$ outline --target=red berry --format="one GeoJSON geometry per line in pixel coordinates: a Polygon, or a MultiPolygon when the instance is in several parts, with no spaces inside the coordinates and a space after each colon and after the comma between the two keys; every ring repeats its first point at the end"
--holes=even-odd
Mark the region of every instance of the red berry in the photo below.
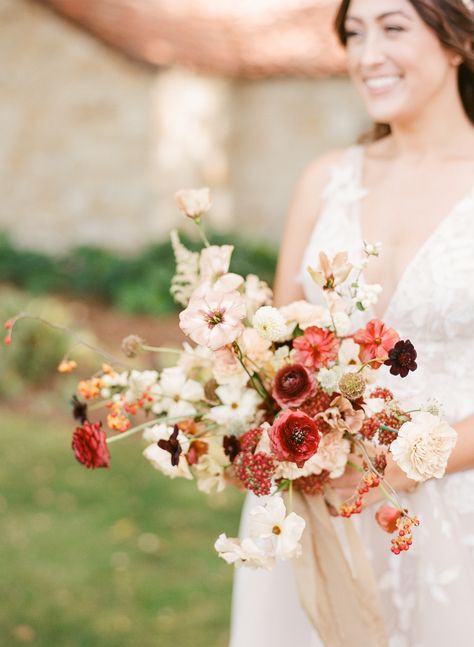
{"type": "Polygon", "coordinates": [[[12,322],[10,321],[8,321],[4,323],[4,329],[7,330],[11,330],[13,326],[12,322]]]}
{"type": "Polygon", "coordinates": [[[12,337],[10,336],[6,336],[4,339],[4,344],[8,346],[11,345],[12,341],[12,337]]]}

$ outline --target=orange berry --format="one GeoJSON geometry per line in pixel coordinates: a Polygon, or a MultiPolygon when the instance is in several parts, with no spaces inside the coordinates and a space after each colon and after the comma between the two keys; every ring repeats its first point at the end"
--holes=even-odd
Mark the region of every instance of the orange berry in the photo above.
{"type": "Polygon", "coordinates": [[[10,336],[6,336],[4,339],[4,344],[8,346],[11,345],[12,341],[12,337],[10,336]]]}
{"type": "Polygon", "coordinates": [[[11,330],[13,326],[12,322],[10,321],[8,321],[4,323],[4,329],[7,330],[11,330]]]}

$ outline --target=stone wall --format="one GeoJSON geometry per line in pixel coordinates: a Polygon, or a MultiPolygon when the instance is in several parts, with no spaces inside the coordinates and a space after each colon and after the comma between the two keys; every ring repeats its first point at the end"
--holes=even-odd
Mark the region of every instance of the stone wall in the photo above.
{"type": "Polygon", "coordinates": [[[160,71],[130,61],[45,8],[27,0],[0,0],[0,22],[3,28],[0,43],[2,97],[0,107],[0,230],[6,230],[18,245],[57,252],[84,242],[132,252],[168,235],[170,228],[182,222],[172,199],[176,189],[209,184],[213,189],[216,201],[210,219],[222,232],[233,229],[278,240],[297,176],[314,156],[331,147],[350,144],[365,125],[364,113],[348,81],[340,77],[324,80],[294,79],[234,80],[204,75],[176,67],[160,71]]]}

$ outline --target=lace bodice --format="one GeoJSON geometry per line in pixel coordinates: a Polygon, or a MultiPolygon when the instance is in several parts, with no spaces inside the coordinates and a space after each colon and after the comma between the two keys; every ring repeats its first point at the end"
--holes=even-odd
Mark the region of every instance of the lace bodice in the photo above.
{"type": "MultiPolygon", "coordinates": [[[[417,349],[420,369],[395,384],[398,395],[411,403],[422,404],[429,397],[436,398],[444,404],[445,415],[452,423],[474,413],[474,338],[474,185],[472,190],[454,206],[420,248],[403,273],[383,317],[384,322],[397,330],[403,339],[409,338],[417,349]]],[[[350,149],[341,163],[333,168],[332,179],[323,195],[324,205],[305,253],[299,277],[309,301],[321,300],[321,290],[313,283],[305,268],[316,263],[320,250],[333,254],[346,249],[352,262],[360,260],[363,242],[360,221],[360,200],[368,193],[360,184],[363,147],[357,146],[350,149]]],[[[362,323],[376,315],[370,310],[360,316],[362,323]]],[[[391,388],[395,388],[394,378],[388,377],[391,388]]]]}

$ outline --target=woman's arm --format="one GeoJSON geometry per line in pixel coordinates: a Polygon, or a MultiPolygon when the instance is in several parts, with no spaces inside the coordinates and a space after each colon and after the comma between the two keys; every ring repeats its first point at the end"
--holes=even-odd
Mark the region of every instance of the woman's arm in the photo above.
{"type": "Polygon", "coordinates": [[[330,178],[330,168],[342,157],[343,151],[337,150],[328,153],[313,162],[302,175],[299,181],[291,204],[282,239],[274,286],[274,305],[278,307],[299,299],[304,298],[302,287],[295,281],[300,269],[304,251],[321,207],[321,195],[330,178]]]}

